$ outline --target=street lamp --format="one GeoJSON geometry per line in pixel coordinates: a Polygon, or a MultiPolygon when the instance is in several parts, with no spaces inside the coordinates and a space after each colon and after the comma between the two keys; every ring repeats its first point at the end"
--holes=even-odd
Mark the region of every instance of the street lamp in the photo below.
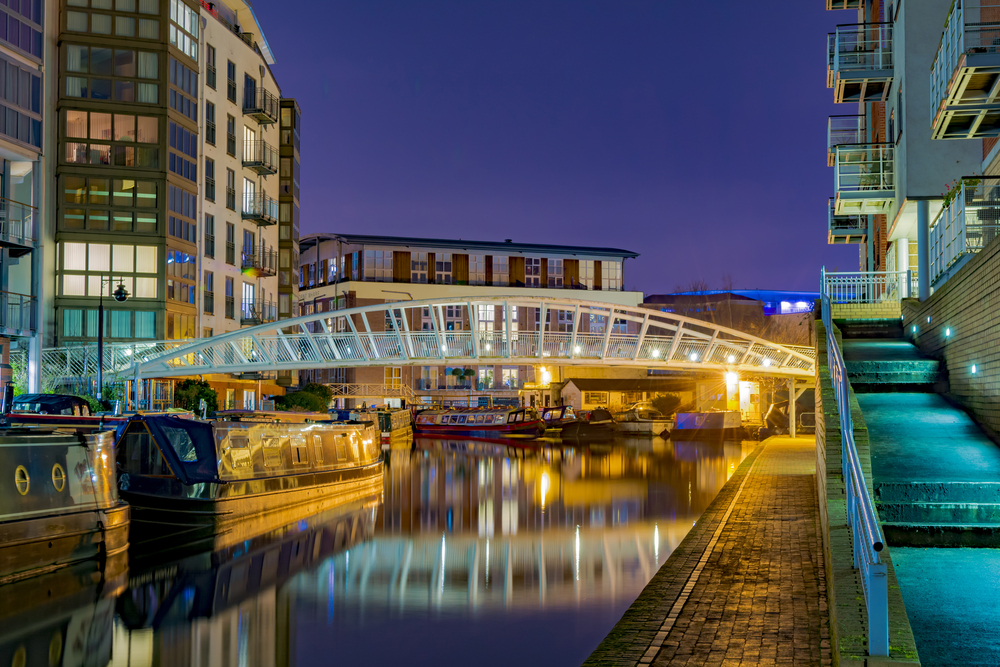
{"type": "MultiPolygon", "coordinates": [[[[114,283],[115,279],[110,277],[101,277],[101,287],[99,300],[98,319],[98,359],[97,398],[99,401],[103,400],[103,349],[104,327],[103,292],[106,284],[109,288],[114,283]]],[[[116,302],[124,302],[128,299],[129,295],[120,277],[119,284],[112,294],[116,302]]]]}

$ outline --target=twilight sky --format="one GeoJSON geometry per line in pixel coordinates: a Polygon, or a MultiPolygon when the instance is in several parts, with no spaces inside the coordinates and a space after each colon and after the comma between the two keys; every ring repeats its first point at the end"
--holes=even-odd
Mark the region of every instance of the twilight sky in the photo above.
{"type": "Polygon", "coordinates": [[[728,273],[737,288],[818,290],[819,268],[857,270],[858,247],[826,244],[826,206],[834,185],[825,155],[827,115],[855,113],[849,105],[835,105],[825,83],[826,35],[836,23],[853,22],[852,12],[826,12],[822,0],[790,4],[717,1],[640,0],[255,0],[254,6],[277,62],[274,69],[285,96],[297,98],[302,108],[301,233],[337,232],[613,246],[642,254],[624,265],[625,288],[666,293],[702,280],[719,289],[728,273]]]}

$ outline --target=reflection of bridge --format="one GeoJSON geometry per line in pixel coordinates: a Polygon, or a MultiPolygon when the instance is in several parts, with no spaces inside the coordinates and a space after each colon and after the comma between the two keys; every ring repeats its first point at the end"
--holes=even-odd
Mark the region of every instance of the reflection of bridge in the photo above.
{"type": "MultiPolygon", "coordinates": [[[[212,373],[235,373],[392,365],[493,364],[613,365],[715,372],[732,371],[776,376],[812,378],[814,365],[812,348],[780,345],[738,331],[670,313],[583,300],[514,296],[471,299],[438,299],[380,304],[313,314],[243,329],[201,340],[119,344],[105,345],[105,373],[138,378],[172,377],[212,373]],[[447,328],[460,317],[471,330],[451,330],[447,328]],[[418,328],[416,321],[428,321],[429,329],[418,328]]],[[[96,371],[95,346],[47,349],[43,357],[43,372],[47,379],[87,377],[96,371]]]]}

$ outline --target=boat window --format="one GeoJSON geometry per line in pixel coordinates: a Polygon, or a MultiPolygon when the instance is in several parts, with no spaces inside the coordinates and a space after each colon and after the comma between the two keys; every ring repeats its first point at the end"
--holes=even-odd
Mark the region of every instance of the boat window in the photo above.
{"type": "Polygon", "coordinates": [[[119,452],[119,460],[123,472],[141,475],[172,476],[170,469],[151,436],[142,424],[132,424],[124,436],[119,452]]]}
{"type": "Polygon", "coordinates": [[[507,423],[514,423],[517,421],[518,413],[514,412],[513,412],[508,415],[507,423]]]}
{"type": "Polygon", "coordinates": [[[458,422],[458,416],[456,415],[451,415],[449,418],[449,422],[450,424],[454,424],[458,422]]]}
{"type": "Polygon", "coordinates": [[[176,453],[181,462],[193,462],[197,461],[197,454],[194,443],[191,438],[189,433],[184,429],[171,426],[164,424],[161,427],[170,445],[176,453]]]}
{"type": "Polygon", "coordinates": [[[265,466],[270,467],[277,467],[282,465],[281,440],[276,436],[261,436],[261,443],[265,466]]]}
{"type": "Polygon", "coordinates": [[[309,461],[305,436],[299,435],[293,435],[290,437],[291,445],[292,465],[307,465],[309,461]]]}
{"type": "Polygon", "coordinates": [[[346,433],[338,433],[336,441],[336,449],[338,461],[343,461],[347,459],[346,441],[347,435],[346,433]]]}
{"type": "Polygon", "coordinates": [[[322,437],[318,434],[314,434],[312,437],[314,446],[314,451],[317,463],[322,464],[324,460],[324,454],[322,441],[322,437]]]}
{"type": "Polygon", "coordinates": [[[467,419],[465,415],[462,415],[458,416],[458,424],[462,424],[466,423],[466,419],[467,419]]]}

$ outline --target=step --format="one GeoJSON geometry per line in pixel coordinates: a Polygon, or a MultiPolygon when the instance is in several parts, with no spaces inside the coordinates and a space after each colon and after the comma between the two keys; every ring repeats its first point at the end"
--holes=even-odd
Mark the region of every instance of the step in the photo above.
{"type": "Polygon", "coordinates": [[[875,502],[880,520],[892,523],[943,524],[995,524],[1000,525],[1000,503],[957,503],[916,501],[918,502],[875,502]]]}
{"type": "Polygon", "coordinates": [[[942,376],[942,366],[941,361],[924,357],[918,348],[908,341],[901,339],[850,339],[843,342],[843,352],[850,381],[856,393],[922,392],[947,391],[947,384],[942,376]]]}
{"type": "Polygon", "coordinates": [[[965,481],[921,481],[915,482],[887,481],[874,484],[875,499],[877,503],[896,503],[919,502],[944,503],[1000,503],[1000,482],[980,481],[971,482],[965,481]]]}
{"type": "Polygon", "coordinates": [[[984,524],[949,524],[894,522],[882,522],[882,531],[887,544],[891,547],[964,547],[995,548],[1000,547],[1000,523],[984,524]]]}
{"type": "Polygon", "coordinates": [[[902,322],[898,319],[856,319],[842,320],[838,319],[833,322],[840,330],[843,339],[862,338],[902,338],[903,334],[902,322]]]}

